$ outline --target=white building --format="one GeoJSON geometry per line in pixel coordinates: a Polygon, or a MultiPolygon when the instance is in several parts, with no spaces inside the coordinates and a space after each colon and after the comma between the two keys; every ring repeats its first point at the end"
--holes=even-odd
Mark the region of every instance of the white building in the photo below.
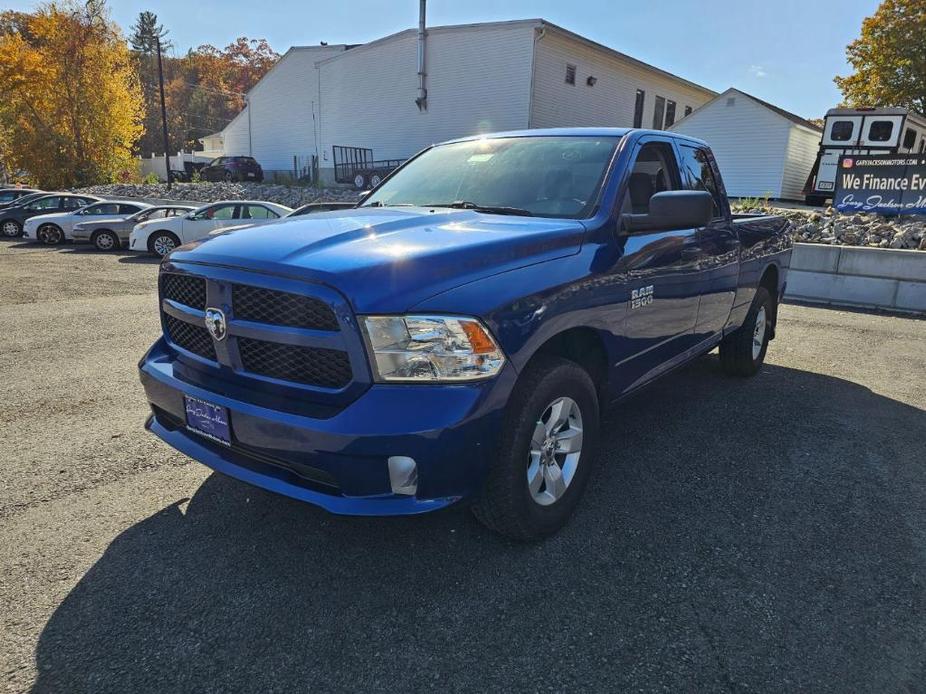
{"type": "Polygon", "coordinates": [[[674,131],[704,140],[712,147],[728,193],[731,197],[764,197],[789,200],[803,200],[803,189],[814,163],[819,146],[822,130],[811,122],[734,88],[730,88],[670,128],[674,131]]]}
{"type": "Polygon", "coordinates": [[[435,142],[485,132],[530,128],[589,125],[664,128],[713,98],[717,93],[540,19],[426,28],[425,37],[426,108],[418,108],[418,31],[412,28],[357,47],[342,45],[291,49],[248,94],[248,106],[223,132],[225,154],[252,154],[267,171],[292,171],[295,163],[316,155],[323,179],[333,178],[333,145],[370,148],[375,159],[402,159],[435,142]]]}

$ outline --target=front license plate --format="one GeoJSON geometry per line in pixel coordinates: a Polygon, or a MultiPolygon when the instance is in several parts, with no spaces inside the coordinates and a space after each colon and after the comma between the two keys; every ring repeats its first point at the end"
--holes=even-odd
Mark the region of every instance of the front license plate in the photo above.
{"type": "Polygon", "coordinates": [[[209,403],[200,399],[184,395],[187,429],[225,445],[231,445],[229,418],[228,410],[226,407],[209,403]]]}

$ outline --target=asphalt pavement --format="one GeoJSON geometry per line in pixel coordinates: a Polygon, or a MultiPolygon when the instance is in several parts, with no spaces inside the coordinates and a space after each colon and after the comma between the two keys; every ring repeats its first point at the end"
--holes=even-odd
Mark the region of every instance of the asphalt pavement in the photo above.
{"type": "Polygon", "coordinates": [[[147,408],[135,372],[137,361],[158,332],[155,262],[127,253],[102,254],[74,246],[53,249],[0,240],[0,686],[15,692],[328,691],[768,691],[905,692],[926,690],[926,320],[786,305],[764,370],[751,380],[725,378],[712,354],[677,372],[609,413],[596,471],[578,514],[562,532],[540,545],[511,544],[482,528],[465,508],[405,519],[340,518],[222,477],[178,454],[141,429],[147,408]]]}

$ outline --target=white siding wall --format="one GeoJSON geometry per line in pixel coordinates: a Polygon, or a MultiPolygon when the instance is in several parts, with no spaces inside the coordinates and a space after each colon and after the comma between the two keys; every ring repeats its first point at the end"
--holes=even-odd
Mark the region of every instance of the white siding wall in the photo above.
{"type": "Polygon", "coordinates": [[[676,102],[676,121],[683,117],[685,106],[697,108],[715,96],[712,92],[691,87],[683,81],[633,63],[548,28],[545,35],[536,43],[532,110],[530,124],[531,128],[583,126],[632,127],[637,88],[646,91],[642,128],[652,128],[655,99],[657,95],[676,102]],[[566,84],[565,77],[567,63],[577,66],[575,85],[566,84]],[[590,75],[598,79],[592,88],[585,83],[590,75]]]}
{"type": "Polygon", "coordinates": [[[738,93],[725,94],[704,108],[697,111],[671,129],[677,132],[704,140],[710,145],[714,153],[728,193],[732,197],[768,196],[775,198],[782,197],[782,180],[792,123],[746,96],[738,93]],[[733,105],[728,105],[728,98],[734,99],[733,105]]]}
{"type": "MultiPolygon", "coordinates": [[[[249,93],[249,107],[251,111],[251,136],[252,154],[266,171],[291,171],[293,167],[293,156],[306,157],[315,153],[315,138],[313,124],[313,102],[317,101],[317,74],[315,63],[343,51],[343,46],[292,47],[249,93]]],[[[245,144],[247,146],[247,118],[244,114],[245,144]]],[[[240,152],[228,151],[228,154],[248,154],[246,147],[240,152]]]]}
{"type": "Polygon", "coordinates": [[[331,145],[370,147],[376,159],[405,158],[432,143],[483,132],[526,128],[528,121],[533,26],[529,24],[518,23],[486,28],[441,28],[429,30],[427,38],[428,110],[420,113],[415,103],[417,92],[417,54],[416,31],[411,31],[351,50],[319,66],[320,80],[322,168],[333,167],[331,145]]]}
{"type": "Polygon", "coordinates": [[[821,134],[796,125],[792,125],[788,142],[781,194],[780,198],[798,200],[803,199],[803,189],[814,163],[820,144],[821,134]]]}
{"type": "Polygon", "coordinates": [[[222,132],[223,150],[223,154],[228,156],[243,155],[249,155],[248,119],[247,108],[240,112],[226,127],[222,132]]]}

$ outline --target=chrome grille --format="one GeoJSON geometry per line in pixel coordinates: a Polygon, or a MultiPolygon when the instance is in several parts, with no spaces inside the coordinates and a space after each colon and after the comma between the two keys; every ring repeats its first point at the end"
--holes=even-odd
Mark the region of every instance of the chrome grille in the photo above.
{"type": "Polygon", "coordinates": [[[233,288],[233,296],[234,314],[236,318],[270,324],[328,331],[337,331],[339,327],[334,311],[326,303],[314,298],[286,292],[245,285],[235,284],[233,288]]]}
{"type": "Polygon", "coordinates": [[[350,382],[352,374],[349,358],[345,351],[284,344],[248,338],[238,338],[238,346],[243,367],[246,371],[263,376],[310,385],[332,388],[342,388],[350,382]]]}
{"type": "Polygon", "coordinates": [[[164,314],[165,324],[169,339],[175,344],[193,353],[213,361],[217,361],[213,339],[206,328],[180,320],[168,314],[164,314]]]}
{"type": "Polygon", "coordinates": [[[206,309],[206,283],[205,278],[171,273],[161,273],[161,289],[163,298],[172,300],[180,304],[201,310],[206,309]]]}

